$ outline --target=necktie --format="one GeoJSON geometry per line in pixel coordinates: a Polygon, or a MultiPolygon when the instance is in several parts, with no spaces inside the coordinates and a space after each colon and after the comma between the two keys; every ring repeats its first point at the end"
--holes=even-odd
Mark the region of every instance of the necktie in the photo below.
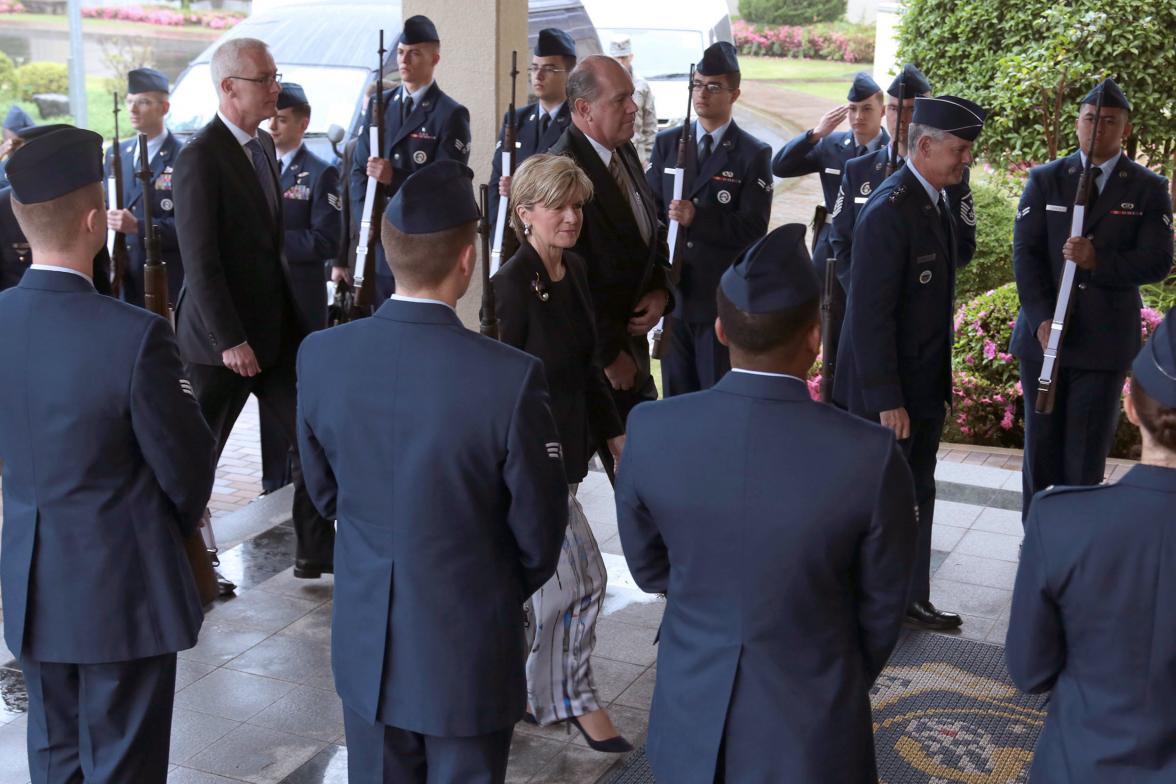
{"type": "Polygon", "coordinates": [[[540,133],[541,137],[545,135],[550,125],[551,118],[550,114],[544,113],[542,116],[540,123],[540,133]]]}
{"type": "Polygon", "coordinates": [[[645,210],[629,181],[629,178],[620,160],[620,151],[614,151],[608,166],[610,172],[629,205],[644,241],[648,243],[652,234],[652,228],[645,210]]]}
{"type": "Polygon", "coordinates": [[[279,159],[278,164],[279,172],[279,176],[283,175],[286,165],[284,159],[279,159]]]}
{"type": "Polygon", "coordinates": [[[938,204],[939,217],[949,249],[953,259],[955,252],[954,222],[945,195],[941,191],[938,204]]]}
{"type": "Polygon", "coordinates": [[[255,172],[262,190],[265,195],[271,215],[276,215],[278,207],[278,202],[276,189],[266,156],[258,139],[254,138],[244,146],[249,150],[255,172]]]}
{"type": "Polygon", "coordinates": [[[703,135],[700,141],[698,156],[698,168],[701,169],[712,152],[713,140],[712,135],[708,133],[703,135]]]}
{"type": "Polygon", "coordinates": [[[868,153],[868,149],[866,145],[858,144],[855,150],[855,157],[860,157],[868,153]]]}
{"type": "Polygon", "coordinates": [[[1095,202],[1100,194],[1101,191],[1098,180],[1102,172],[1101,168],[1097,166],[1092,166],[1090,173],[1090,203],[1095,202]]]}
{"type": "Polygon", "coordinates": [[[406,96],[403,102],[403,108],[402,123],[407,121],[412,112],[414,107],[412,96],[406,96]]]}

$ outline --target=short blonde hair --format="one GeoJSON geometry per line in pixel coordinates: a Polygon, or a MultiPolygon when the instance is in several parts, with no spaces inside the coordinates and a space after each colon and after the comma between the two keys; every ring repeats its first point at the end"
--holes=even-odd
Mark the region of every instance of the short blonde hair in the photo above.
{"type": "Polygon", "coordinates": [[[30,245],[44,252],[63,252],[71,250],[81,235],[81,219],[92,210],[104,211],[104,200],[102,183],[96,182],[81,187],[52,200],[28,204],[21,203],[13,193],[11,197],[12,210],[19,226],[30,245]]]}
{"type": "Polygon", "coordinates": [[[520,166],[511,179],[510,188],[510,223],[521,242],[526,242],[524,227],[516,208],[521,205],[530,209],[538,203],[552,210],[574,202],[585,202],[592,198],[594,190],[591,180],[570,157],[545,153],[529,157],[520,166]]]}

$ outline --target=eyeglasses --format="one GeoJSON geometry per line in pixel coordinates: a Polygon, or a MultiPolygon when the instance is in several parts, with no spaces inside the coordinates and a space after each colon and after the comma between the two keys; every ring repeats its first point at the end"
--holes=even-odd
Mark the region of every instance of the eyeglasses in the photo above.
{"type": "Polygon", "coordinates": [[[736,88],[731,88],[716,82],[704,83],[695,81],[691,83],[692,90],[697,91],[702,90],[712,95],[716,95],[722,92],[732,91],[736,88]]]}
{"type": "Polygon", "coordinates": [[[276,73],[257,78],[253,78],[240,76],[230,76],[227,78],[243,80],[260,85],[266,89],[282,81],[282,73],[276,73]]]}
{"type": "Polygon", "coordinates": [[[128,109],[137,109],[144,110],[161,103],[160,101],[144,98],[140,98],[138,99],[126,99],[125,104],[128,109]]]}
{"type": "Polygon", "coordinates": [[[528,71],[531,75],[535,75],[537,73],[542,73],[544,77],[549,77],[555,74],[566,72],[567,69],[549,65],[540,66],[532,65],[528,67],[528,71]]]}

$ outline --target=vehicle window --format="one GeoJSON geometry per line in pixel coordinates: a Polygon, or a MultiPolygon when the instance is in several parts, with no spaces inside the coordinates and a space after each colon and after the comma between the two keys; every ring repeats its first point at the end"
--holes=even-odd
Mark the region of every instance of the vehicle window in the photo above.
{"type": "Polygon", "coordinates": [[[652,29],[598,28],[599,37],[606,52],[611,39],[622,36],[630,37],[634,55],[633,68],[637,74],[647,79],[688,78],[690,64],[696,61],[705,47],[702,32],[692,30],[652,29]]]}

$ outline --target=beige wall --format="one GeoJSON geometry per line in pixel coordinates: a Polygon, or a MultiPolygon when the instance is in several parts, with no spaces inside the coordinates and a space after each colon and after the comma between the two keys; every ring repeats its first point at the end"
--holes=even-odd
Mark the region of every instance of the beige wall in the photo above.
{"type": "MultiPolygon", "coordinates": [[[[472,150],[469,163],[475,174],[475,186],[488,181],[493,153],[502,116],[510,99],[510,81],[509,74],[512,49],[518,50],[520,67],[519,88],[520,100],[525,100],[527,89],[525,69],[530,60],[527,50],[528,0],[405,0],[402,10],[405,18],[418,14],[425,14],[435,23],[441,42],[441,60],[436,73],[439,87],[470,110],[472,150]]],[[[481,273],[480,269],[467,294],[459,303],[458,311],[466,325],[477,329],[481,289],[481,273]]]]}

